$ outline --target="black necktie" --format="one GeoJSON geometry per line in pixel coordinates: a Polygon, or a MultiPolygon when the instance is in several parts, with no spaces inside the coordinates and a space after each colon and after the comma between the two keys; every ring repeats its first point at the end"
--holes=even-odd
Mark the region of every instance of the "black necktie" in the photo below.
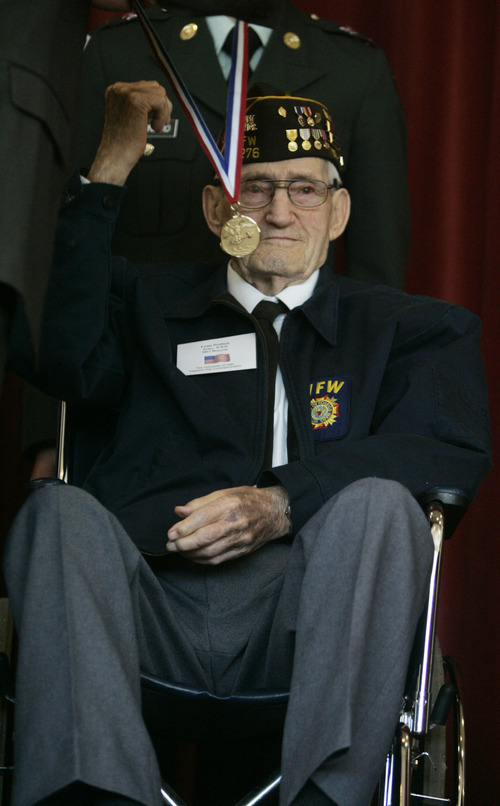
{"type": "Polygon", "coordinates": [[[266,342],[267,354],[267,378],[268,382],[267,407],[267,427],[266,432],[265,455],[263,469],[272,467],[274,423],[275,378],[279,360],[279,341],[277,333],[273,325],[274,320],[279,314],[287,312],[288,308],[283,302],[261,301],[252,312],[258,321],[266,342]]]}
{"type": "MultiPolygon", "coordinates": [[[[250,62],[254,54],[259,47],[262,47],[262,42],[256,31],[250,26],[248,26],[248,62],[250,62]]],[[[228,33],[221,49],[230,56],[232,56],[232,51],[234,35],[234,26],[228,33]]],[[[250,78],[252,72],[249,66],[248,73],[248,78],[250,78]]]]}

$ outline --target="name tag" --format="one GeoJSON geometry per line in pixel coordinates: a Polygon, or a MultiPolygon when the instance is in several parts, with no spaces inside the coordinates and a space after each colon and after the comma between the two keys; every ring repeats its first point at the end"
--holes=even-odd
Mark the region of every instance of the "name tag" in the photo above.
{"type": "Polygon", "coordinates": [[[178,131],[179,119],[171,119],[170,123],[165,125],[160,132],[156,132],[148,122],[147,128],[148,139],[163,137],[168,138],[176,138],[178,131]]]}
{"type": "Polygon", "coordinates": [[[177,354],[177,366],[185,375],[208,374],[215,372],[226,372],[252,369],[256,369],[256,333],[251,333],[235,336],[231,336],[199,342],[193,342],[178,345],[177,354]]]}

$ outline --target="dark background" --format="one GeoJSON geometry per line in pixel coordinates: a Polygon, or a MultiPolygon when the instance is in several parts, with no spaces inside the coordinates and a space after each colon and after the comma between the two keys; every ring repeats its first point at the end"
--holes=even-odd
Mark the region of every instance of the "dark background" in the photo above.
{"type": "MultiPolygon", "coordinates": [[[[430,294],[466,306],[482,317],[484,331],[482,347],[488,374],[495,455],[499,444],[500,377],[498,356],[500,344],[500,7],[495,0],[306,0],[295,0],[296,6],[364,33],[385,49],[390,61],[407,120],[409,147],[409,179],[412,207],[413,236],[406,287],[409,292],[430,294]]],[[[498,703],[500,595],[500,472],[496,465],[445,552],[439,620],[439,632],[444,652],[453,654],[460,668],[466,713],[467,739],[467,806],[491,806],[500,801],[498,766],[500,719],[498,703]]],[[[20,381],[8,373],[1,403],[0,436],[0,535],[2,539],[23,498],[29,467],[20,457],[21,406],[20,381]]],[[[90,27],[112,15],[93,10],[90,27]]]]}

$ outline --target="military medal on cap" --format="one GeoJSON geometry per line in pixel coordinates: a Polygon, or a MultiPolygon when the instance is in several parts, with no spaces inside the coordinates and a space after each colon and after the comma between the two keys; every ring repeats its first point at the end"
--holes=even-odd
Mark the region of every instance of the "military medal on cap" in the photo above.
{"type": "Polygon", "coordinates": [[[298,146],[296,141],[298,136],[298,129],[289,129],[285,131],[289,142],[288,147],[289,151],[294,152],[298,150],[298,146]]]}
{"type": "Polygon", "coordinates": [[[301,145],[303,150],[309,151],[312,147],[310,142],[311,134],[311,129],[300,129],[299,132],[302,141],[301,145]]]}

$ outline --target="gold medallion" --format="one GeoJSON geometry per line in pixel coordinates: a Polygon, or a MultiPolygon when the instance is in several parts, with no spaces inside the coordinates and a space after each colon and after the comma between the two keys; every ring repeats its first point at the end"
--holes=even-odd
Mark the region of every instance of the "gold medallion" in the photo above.
{"type": "Polygon", "coordinates": [[[260,242],[260,228],[254,220],[248,216],[239,214],[235,211],[233,217],[226,222],[221,231],[221,248],[228,254],[235,257],[242,257],[250,254],[255,251],[260,242]]]}
{"type": "Polygon", "coordinates": [[[278,114],[282,117],[286,117],[287,113],[285,108],[282,106],[281,105],[278,109],[278,114]]]}
{"type": "Polygon", "coordinates": [[[186,41],[192,39],[196,34],[198,30],[198,25],[195,23],[189,23],[182,28],[180,32],[180,36],[181,40],[186,41]]]}
{"type": "Polygon", "coordinates": [[[148,142],[145,147],[143,154],[146,158],[152,155],[155,149],[154,145],[148,142]]]}

